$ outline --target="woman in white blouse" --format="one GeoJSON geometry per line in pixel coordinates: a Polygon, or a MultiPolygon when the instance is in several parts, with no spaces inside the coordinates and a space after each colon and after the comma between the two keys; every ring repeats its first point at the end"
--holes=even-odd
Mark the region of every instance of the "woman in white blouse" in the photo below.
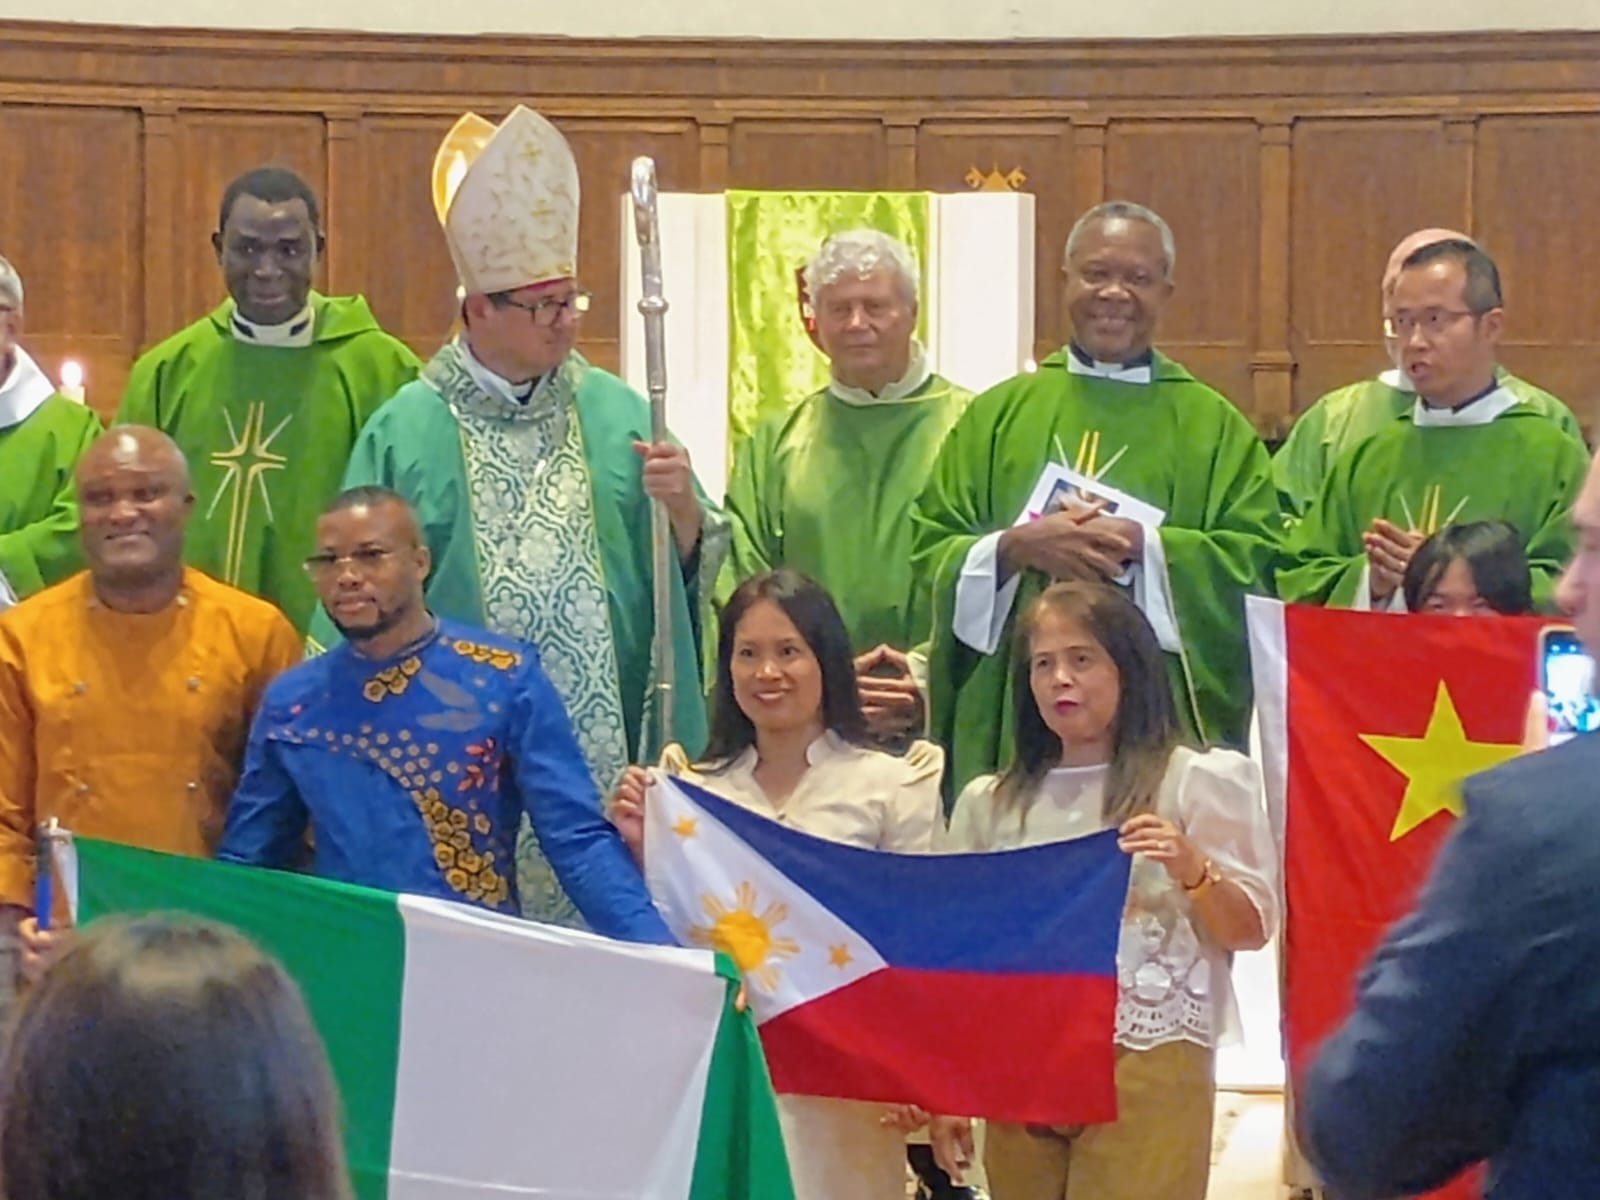
{"type": "MultiPolygon", "coordinates": [[[[722,613],[709,745],[701,759],[691,765],[677,745],[663,753],[660,768],[765,816],[815,836],[863,848],[909,853],[929,852],[939,816],[943,751],[920,740],[901,758],[864,747],[866,733],[847,630],[828,592],[802,574],[784,569],[751,577],[732,594],[722,613]]],[[[798,1200],[903,1200],[905,1193],[904,1123],[882,1104],[780,1094],[778,1104],[798,1200]]],[[[636,856],[642,856],[643,818],[650,773],[635,766],[625,774],[612,801],[611,816],[636,856]]]]}
{"type": "MultiPolygon", "coordinates": [[[[952,814],[947,848],[960,851],[1003,851],[1118,828],[1121,848],[1134,858],[1118,953],[1119,1000],[1116,1019],[1118,1120],[1105,1126],[1051,1127],[989,1123],[984,1163],[993,1200],[1203,1200],[1207,1189],[1214,1096],[1214,1053],[1219,1038],[1237,1033],[1238,1014],[1229,978],[1232,952],[1264,946],[1277,924],[1277,861],[1257,768],[1247,757],[1229,750],[1196,751],[1182,745],[1162,652],[1145,617],[1120,591],[1099,583],[1053,584],[1031,606],[1020,625],[1018,650],[1028,670],[1018,673],[1014,764],[1002,775],[977,778],[964,789],[952,814]]],[[[972,1151],[969,1121],[939,1117],[934,1124],[935,1150],[947,1171],[967,1164],[972,1151]]]]}

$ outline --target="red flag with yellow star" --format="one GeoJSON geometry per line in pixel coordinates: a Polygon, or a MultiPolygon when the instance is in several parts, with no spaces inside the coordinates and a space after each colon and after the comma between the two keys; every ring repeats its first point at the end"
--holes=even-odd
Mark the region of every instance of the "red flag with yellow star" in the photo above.
{"type": "MultiPolygon", "coordinates": [[[[1518,754],[1530,695],[1536,686],[1539,619],[1475,618],[1356,612],[1251,600],[1250,631],[1265,772],[1284,858],[1283,1013],[1290,1072],[1300,1078],[1322,1040],[1336,1029],[1352,1007],[1358,973],[1393,922],[1410,910],[1440,846],[1460,813],[1459,782],[1518,754]]],[[[1467,1196],[1478,1192],[1458,1183],[1436,1195],[1467,1196]]]]}

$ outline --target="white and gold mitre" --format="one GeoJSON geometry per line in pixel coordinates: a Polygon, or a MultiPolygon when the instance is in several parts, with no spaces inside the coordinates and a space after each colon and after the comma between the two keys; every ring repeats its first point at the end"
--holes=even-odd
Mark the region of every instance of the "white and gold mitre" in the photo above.
{"type": "Polygon", "coordinates": [[[565,138],[547,119],[520,105],[498,127],[471,112],[459,118],[436,151],[432,181],[433,201],[465,294],[491,294],[576,275],[579,204],[579,182],[576,164],[565,138]]]}

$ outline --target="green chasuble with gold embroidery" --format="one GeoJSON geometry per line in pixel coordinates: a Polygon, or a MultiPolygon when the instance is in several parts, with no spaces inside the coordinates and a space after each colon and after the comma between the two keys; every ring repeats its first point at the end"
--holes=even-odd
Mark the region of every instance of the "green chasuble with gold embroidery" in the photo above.
{"type": "Polygon", "coordinates": [[[883,644],[906,650],[927,640],[930,617],[926,594],[912,590],[910,509],[925,483],[943,440],[972,396],[935,374],[905,398],[889,402],[851,403],[824,387],[787,412],[766,418],[736,454],[728,485],[727,506],[733,522],[733,547],[719,590],[726,596],[743,578],[784,565],[806,573],[830,591],[845,620],[856,654],[883,644]]]}
{"type": "Polygon", "coordinates": [[[277,604],[301,632],[306,630],[317,601],[302,564],[312,550],[316,517],[339,488],[351,447],[368,417],[416,373],[418,361],[405,345],[381,330],[363,297],[325,297],[312,293],[313,342],[303,347],[251,345],[231,333],[232,301],[149,350],[134,366],[116,423],[152,425],[171,435],[188,458],[197,502],[186,535],[186,561],[217,578],[277,604]]]}
{"type": "MultiPolygon", "coordinates": [[[[344,485],[382,484],[404,495],[416,509],[433,561],[426,597],[435,614],[532,643],[567,710],[599,793],[608,797],[627,764],[652,760],[666,743],[674,740],[697,753],[709,733],[700,672],[699,606],[726,554],[727,519],[708,504],[697,558],[673,574],[673,729],[668,737],[654,727],[652,642],[654,634],[650,502],[642,488],[642,463],[631,442],[650,439],[649,403],[616,377],[592,366],[574,352],[521,404],[485,390],[466,366],[467,350],[452,342],[372,418],[353,450],[344,485]]],[[[529,836],[518,845],[519,888],[526,916],[573,925],[577,914],[529,836]]],[[[312,625],[312,642],[328,646],[338,634],[321,610],[312,625]]]]}
{"type": "MultiPolygon", "coordinates": [[[[1416,398],[1414,393],[1391,385],[1392,371],[1382,376],[1348,385],[1322,396],[1295,421],[1286,440],[1273,457],[1273,472],[1285,517],[1291,521],[1303,515],[1315,501],[1335,461],[1345,453],[1409,414],[1416,398]]],[[[1536,413],[1552,421],[1575,439],[1583,439],[1580,425],[1569,407],[1555,396],[1500,369],[1498,381],[1536,413]]]]}
{"type": "Polygon", "coordinates": [[[976,397],[949,435],[914,511],[916,568],[919,585],[931,589],[934,608],[929,668],[930,732],[950,752],[949,784],[955,795],[972,777],[1000,769],[1010,761],[1017,685],[1014,670],[1015,619],[1049,581],[1036,571],[1025,571],[994,653],[981,653],[954,635],[955,594],[967,556],[982,537],[1009,527],[1021,513],[1046,463],[1097,433],[1103,482],[1165,512],[1159,536],[1182,653],[1168,653],[1169,673],[1180,713],[1190,733],[1206,743],[1244,744],[1251,704],[1242,597],[1265,590],[1280,524],[1267,453],[1255,430],[1231,403],[1159,352],[1153,358],[1150,383],[1138,384],[1070,373],[1060,351],[1041,362],[1037,372],[1018,376],[976,397]]]}
{"type": "Polygon", "coordinates": [[[1509,520],[1522,535],[1533,576],[1535,605],[1549,609],[1554,585],[1571,551],[1570,511],[1588,469],[1589,455],[1582,443],[1526,404],[1519,404],[1485,424],[1419,428],[1408,414],[1337,459],[1316,502],[1286,538],[1276,580],[1283,600],[1349,606],[1358,602],[1367,562],[1361,536],[1380,516],[1401,528],[1430,532],[1445,524],[1497,519],[1509,520]]]}
{"type": "Polygon", "coordinates": [[[90,408],[59,394],[51,394],[20,422],[0,429],[0,573],[19,597],[27,596],[78,571],[82,565],[74,475],[76,461],[101,432],[100,420],[90,408]]]}

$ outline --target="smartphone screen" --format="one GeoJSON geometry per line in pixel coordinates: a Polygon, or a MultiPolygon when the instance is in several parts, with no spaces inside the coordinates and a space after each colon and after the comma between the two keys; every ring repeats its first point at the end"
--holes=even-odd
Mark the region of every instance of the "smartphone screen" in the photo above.
{"type": "Polygon", "coordinates": [[[1550,745],[1557,745],[1580,733],[1588,733],[1600,728],[1600,701],[1595,698],[1596,665],[1570,628],[1549,627],[1540,634],[1540,681],[1546,700],[1549,721],[1550,745]]]}

